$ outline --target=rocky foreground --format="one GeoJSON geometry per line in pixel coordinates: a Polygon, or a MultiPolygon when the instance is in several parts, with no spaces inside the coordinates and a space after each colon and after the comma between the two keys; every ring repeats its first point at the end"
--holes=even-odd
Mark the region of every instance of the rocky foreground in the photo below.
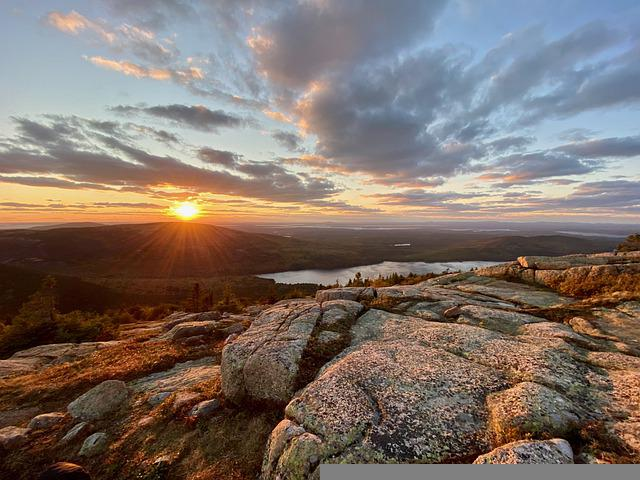
{"type": "Polygon", "coordinates": [[[87,383],[95,385],[72,398],[60,390],[54,400],[45,386],[32,389],[19,400],[0,407],[0,443],[4,452],[3,468],[21,479],[28,458],[76,461],[91,468],[98,478],[116,478],[124,472],[142,478],[226,478],[220,467],[239,447],[228,438],[226,449],[212,450],[207,430],[219,435],[247,435],[246,422],[268,417],[258,447],[244,459],[257,470],[226,470],[227,478],[247,478],[259,472],[264,479],[319,478],[320,463],[604,463],[640,461],[640,301],[623,292],[582,299],[564,296],[547,287],[573,282],[606,283],[614,276],[640,274],[640,251],[623,254],[580,255],[565,257],[521,257],[517,262],[461,274],[446,275],[414,285],[374,288],[354,287],[318,291],[315,299],[297,299],[247,309],[243,315],[175,314],[156,324],[132,325],[115,344],[48,346],[21,352],[0,363],[0,392],[16,392],[21,378],[30,384],[49,371],[75,375],[73,367],[124,349],[163,349],[172,359],[151,363],[143,376],[120,372],[99,383],[100,374],[87,383]],[[48,406],[60,407],[55,411],[41,411],[48,406]],[[241,417],[243,425],[229,423],[241,417]]]}

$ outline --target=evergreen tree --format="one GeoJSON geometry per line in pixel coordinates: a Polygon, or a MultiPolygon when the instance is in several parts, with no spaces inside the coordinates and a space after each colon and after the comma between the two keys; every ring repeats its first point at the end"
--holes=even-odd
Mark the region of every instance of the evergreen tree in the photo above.
{"type": "Polygon", "coordinates": [[[200,312],[201,294],[200,283],[196,282],[193,287],[192,293],[191,304],[191,308],[193,312],[200,312]]]}
{"type": "Polygon", "coordinates": [[[0,339],[0,355],[37,345],[54,342],[56,332],[56,297],[55,292],[56,282],[54,277],[48,276],[43,281],[39,290],[30,296],[29,300],[23,304],[18,314],[12,321],[10,325],[3,329],[0,339]]]}

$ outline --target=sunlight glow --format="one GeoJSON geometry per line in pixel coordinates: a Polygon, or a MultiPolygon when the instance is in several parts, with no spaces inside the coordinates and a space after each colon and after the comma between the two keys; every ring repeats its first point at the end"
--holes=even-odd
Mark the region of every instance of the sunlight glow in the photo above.
{"type": "Polygon", "coordinates": [[[195,204],[191,202],[182,202],[174,206],[171,210],[171,214],[183,220],[190,220],[196,217],[200,212],[199,207],[195,204]]]}

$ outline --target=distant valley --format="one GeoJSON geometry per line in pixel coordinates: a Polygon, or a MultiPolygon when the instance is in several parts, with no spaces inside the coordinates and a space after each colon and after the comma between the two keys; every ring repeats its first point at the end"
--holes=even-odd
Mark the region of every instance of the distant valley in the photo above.
{"type": "Polygon", "coordinates": [[[346,228],[292,228],[271,233],[260,231],[245,231],[203,224],[179,223],[151,223],[118,225],[62,225],[57,228],[17,229],[0,231],[0,319],[14,315],[21,304],[38,288],[47,274],[56,275],[62,312],[78,309],[99,311],[132,303],[151,305],[166,302],[181,302],[190,295],[196,282],[216,300],[223,297],[226,289],[247,302],[257,302],[270,297],[277,298],[294,292],[299,295],[316,292],[313,284],[286,286],[255,275],[311,269],[332,270],[389,262],[505,261],[520,255],[559,255],[612,250],[620,242],[617,238],[514,232],[505,233],[443,230],[423,228],[354,229],[346,228]]]}
{"type": "Polygon", "coordinates": [[[342,268],[386,261],[504,261],[519,255],[586,253],[613,249],[620,238],[562,235],[523,235],[518,232],[503,233],[470,231],[462,232],[414,228],[410,229],[363,230],[310,228],[296,230],[285,235],[243,231],[203,224],[167,223],[117,225],[10,230],[0,232],[0,263],[49,272],[86,277],[164,278],[231,275],[246,275],[313,268],[322,269],[342,268]]]}

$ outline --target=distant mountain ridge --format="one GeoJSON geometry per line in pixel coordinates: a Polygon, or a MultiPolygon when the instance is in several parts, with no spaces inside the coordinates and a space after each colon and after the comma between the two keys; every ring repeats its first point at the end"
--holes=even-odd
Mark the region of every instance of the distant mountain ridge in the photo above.
{"type": "Polygon", "coordinates": [[[46,225],[42,225],[38,226],[30,227],[30,230],[50,230],[68,228],[84,228],[93,227],[104,226],[105,224],[94,222],[69,222],[65,223],[46,225]]]}
{"type": "Polygon", "coordinates": [[[438,233],[419,231],[351,232],[350,236],[342,232],[311,235],[306,230],[303,235],[294,237],[241,231],[207,224],[168,222],[163,223],[78,226],[69,225],[50,229],[28,229],[0,231],[0,263],[60,274],[82,277],[157,278],[237,275],[265,273],[313,268],[328,269],[377,263],[385,260],[402,261],[507,260],[516,254],[537,255],[562,255],[570,253],[587,253],[613,249],[617,243],[615,239],[546,235],[534,236],[485,234],[460,232],[438,233]],[[410,248],[394,248],[394,237],[411,244],[410,248]]]}

